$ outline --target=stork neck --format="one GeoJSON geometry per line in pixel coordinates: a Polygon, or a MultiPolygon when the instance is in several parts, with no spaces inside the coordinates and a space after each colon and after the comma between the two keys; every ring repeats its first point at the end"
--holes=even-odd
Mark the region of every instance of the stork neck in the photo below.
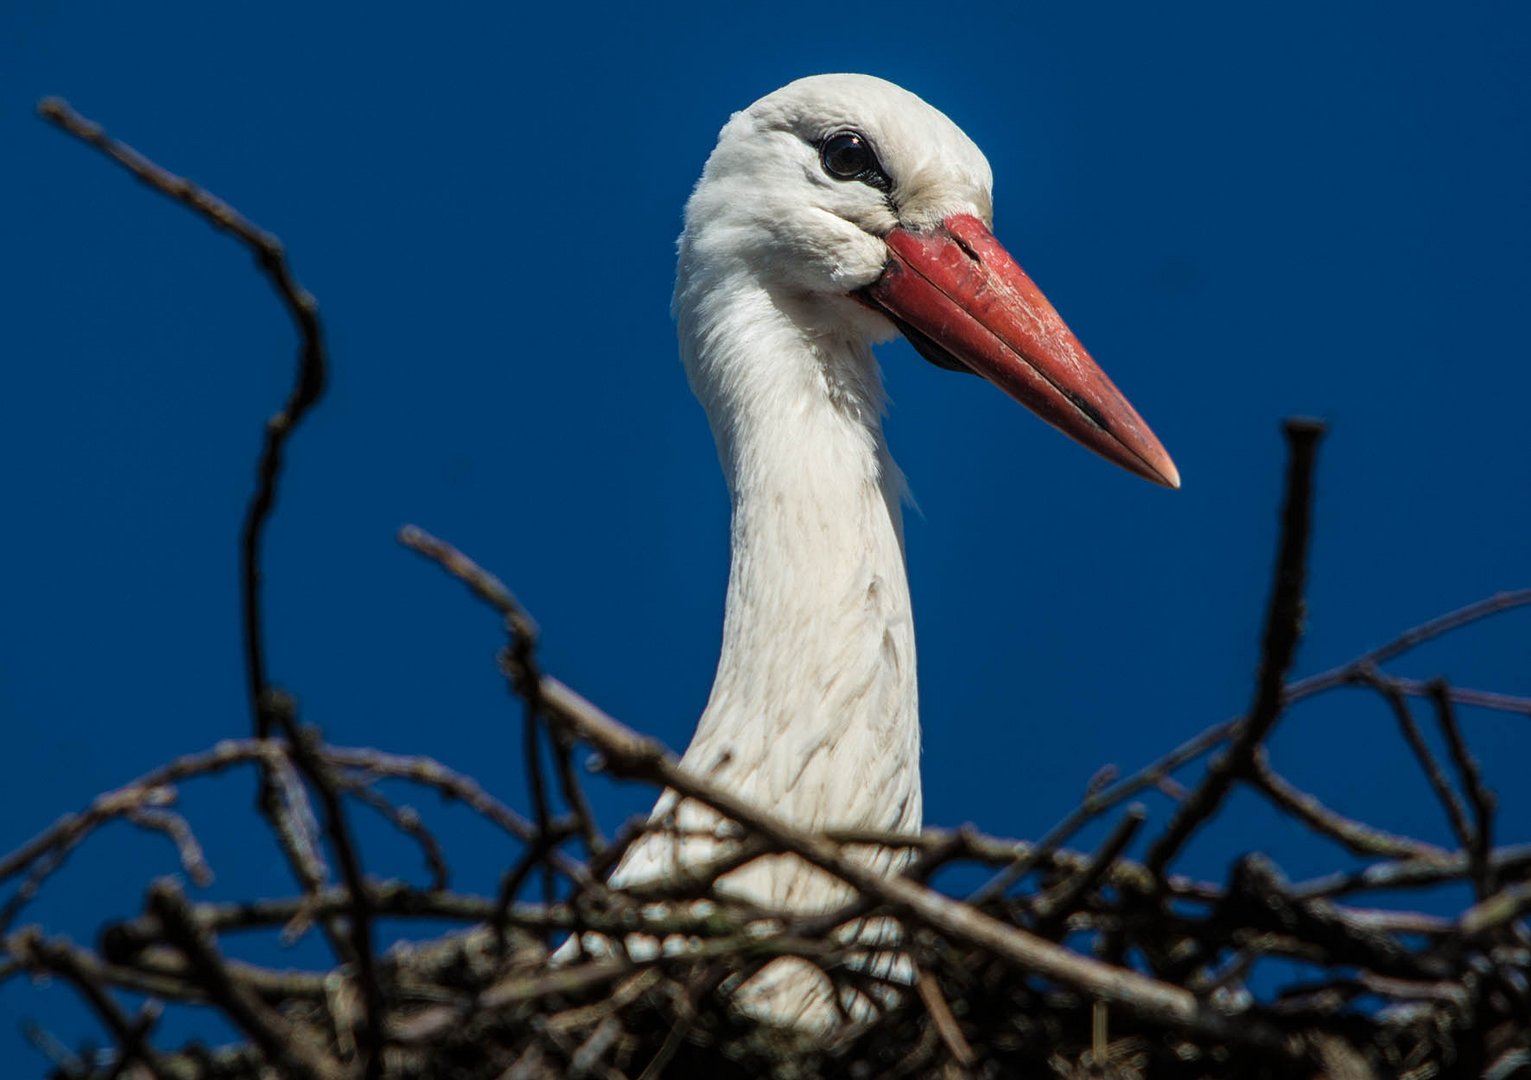
{"type": "Polygon", "coordinates": [[[694,388],[708,411],[732,495],[732,552],[721,655],[712,694],[686,758],[689,767],[714,774],[805,827],[914,828],[919,822],[918,731],[913,629],[903,552],[900,507],[903,483],[882,435],[883,390],[877,365],[866,343],[809,331],[813,314],[761,288],[735,286],[725,302],[686,307],[684,293],[678,299],[684,355],[694,388]]]}

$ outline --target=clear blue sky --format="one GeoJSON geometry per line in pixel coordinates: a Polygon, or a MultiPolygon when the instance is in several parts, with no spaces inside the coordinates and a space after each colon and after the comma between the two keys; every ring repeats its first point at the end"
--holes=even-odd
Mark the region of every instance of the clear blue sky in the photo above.
{"type": "MultiPolygon", "coordinates": [[[[1531,376],[1525,320],[1531,268],[1531,10],[1519,3],[1297,3],[1274,6],[996,3],[990,10],[902,3],[549,7],[535,13],[271,3],[241,10],[192,4],[10,3],[0,21],[0,292],[4,297],[4,393],[0,395],[0,700],[9,778],[0,788],[0,849],[171,755],[246,731],[236,603],[236,536],[261,429],[290,378],[292,331],[240,248],[32,117],[35,99],[57,93],[168,166],[192,176],[286,239],[299,277],[320,297],[333,351],[333,392],[298,438],[269,545],[270,668],[335,741],[437,755],[524,806],[517,723],[492,668],[497,626],[453,585],[393,543],[400,523],[419,522],[495,567],[543,623],[547,667],[623,719],[681,748],[710,686],[725,586],[727,502],[706,428],[678,366],[667,308],[681,205],[727,114],[800,74],[864,70],[904,84],[947,112],[985,149],[995,169],[997,232],[1161,436],[1186,480],[1176,495],[1131,478],[1065,441],[991,387],[932,368],[901,343],[884,349],[891,443],[920,503],[907,535],[920,647],[928,821],[1034,836],[1069,809],[1102,763],[1132,768],[1247,702],[1266,587],[1282,461],[1278,420],[1295,411],[1327,418],[1304,673],[1341,661],[1440,611],[1531,580],[1531,376]]],[[[1294,712],[1275,739],[1276,764],[1343,808],[1441,842],[1446,829],[1380,704],[1351,695],[1294,712]]],[[[123,827],[86,848],[35,914],[83,939],[107,916],[136,910],[141,881],[174,868],[164,844],[123,827]]],[[[1522,612],[1413,657],[1402,670],[1531,693],[1531,615],[1522,612]]],[[[280,859],[242,824],[249,788],[193,797],[222,895],[286,888],[280,859]]],[[[1182,865],[1210,875],[1252,846],[1270,849],[1295,877],[1348,862],[1241,796],[1229,823],[1197,841],[1182,865]]],[[[1531,839],[1531,720],[1473,712],[1467,726],[1504,801],[1503,839],[1531,839]]],[[[73,1037],[89,1029],[66,991],[0,987],[0,1063],[33,1061],[15,1033],[24,1014],[73,1037]]],[[[488,887],[508,849],[451,813],[441,819],[462,887],[488,887]]],[[[597,787],[608,825],[648,805],[649,792],[597,787]]],[[[413,855],[378,844],[381,871],[417,874],[413,855]]]]}

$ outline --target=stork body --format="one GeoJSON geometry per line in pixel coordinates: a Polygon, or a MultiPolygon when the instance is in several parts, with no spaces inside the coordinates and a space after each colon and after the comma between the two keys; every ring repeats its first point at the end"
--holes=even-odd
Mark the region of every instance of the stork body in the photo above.
{"type": "MultiPolygon", "coordinates": [[[[759,101],[729,121],[687,206],[674,301],[681,353],[692,388],[707,412],[732,499],[732,553],[721,654],[712,693],[682,764],[802,828],[918,831],[922,817],[915,643],[901,527],[902,478],[883,438],[884,391],[871,345],[901,331],[934,363],[984,375],[1065,432],[1135,472],[1173,486],[1179,481],[1163,449],[991,234],[990,167],[975,145],[944,115],[899,87],[865,75],[804,78],[759,101]]],[[[720,854],[713,814],[665,793],[653,814],[686,835],[650,834],[632,848],[614,875],[616,885],[649,880],[720,854]]],[[[725,877],[719,887],[769,909],[794,912],[830,910],[846,897],[842,885],[798,860],[785,856],[757,860],[725,877]]],[[[770,1019],[795,1023],[825,1004],[824,985],[806,987],[804,966],[776,963],[745,988],[745,1004],[770,1019]]],[[[900,859],[874,849],[863,857],[891,872],[900,859]]]]}

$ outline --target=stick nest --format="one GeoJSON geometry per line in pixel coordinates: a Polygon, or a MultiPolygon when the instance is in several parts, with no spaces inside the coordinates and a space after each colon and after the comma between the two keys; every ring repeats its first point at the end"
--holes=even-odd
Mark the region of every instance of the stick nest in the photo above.
{"type": "Polygon", "coordinates": [[[1384,667],[1411,647],[1531,600],[1531,589],[1499,594],[1414,628],[1383,647],[1302,681],[1288,678],[1300,634],[1319,424],[1288,421],[1289,465],[1263,649],[1249,708],[1124,779],[1105,774],[1067,818],[1035,842],[932,829],[920,835],[808,834],[678,768],[669,752],[612,719],[537,666],[537,626],[498,580],[448,544],[411,527],[399,539],[461,581],[505,620],[501,669],[522,704],[532,807],[523,816],[467,776],[431,759],[328,744],[266,676],[259,586],[261,541],[282,472],[284,442],[325,389],[325,351],[316,303],[293,279],[280,244],[216,197],[164,170],[55,100],[41,114],[248,247],[299,330],[297,376],[285,407],[270,422],[242,539],[245,641],[253,735],[178,758],[74,813],[0,860],[0,978],[61,979],[97,1013],[108,1044],[74,1050],[48,1032],[31,1032],[59,1078],[263,1078],[814,1077],[1406,1077],[1531,1075],[1531,845],[1495,846],[1495,806],[1455,715],[1462,705],[1531,715],[1531,700],[1391,675],[1384,667]],[[193,825],[174,808],[185,782],[226,783],[241,770],[256,777],[259,815],[292,871],[291,895],[231,904],[190,899],[179,877],[150,882],[139,914],[108,922],[89,948],[19,921],[54,870],[104,825],[121,819],[166,837],[193,884],[211,879],[193,825]],[[1264,745],[1291,704],[1344,687],[1364,687],[1385,701],[1438,798],[1456,844],[1449,850],[1343,816],[1275,771],[1264,745]],[[582,746],[607,773],[706,803],[733,824],[732,851],[675,879],[616,890],[605,879],[630,844],[666,821],[630,822],[608,840],[589,809],[574,761],[582,746]],[[1265,855],[1243,855],[1214,883],[1171,873],[1174,858],[1238,788],[1254,792],[1364,864],[1294,884],[1265,855]],[[446,852],[422,816],[395,796],[406,785],[458,802],[516,840],[520,853],[493,897],[454,892],[446,852]],[[831,978],[844,1007],[814,1031],[768,1028],[741,1015],[733,994],[755,971],[785,955],[813,962],[831,978]],[[752,859],[784,852],[807,861],[848,884],[853,898],[837,912],[763,912],[717,889],[718,878],[752,859]],[[379,814],[422,852],[429,881],[378,880],[362,865],[350,817],[358,806],[379,814]],[[871,915],[896,920],[909,973],[878,977],[835,928],[871,915]],[[330,966],[294,971],[231,958],[229,942],[250,934],[323,940],[330,966]],[[166,1008],[211,1007],[238,1036],[226,1046],[167,1045],[155,1035],[166,1008]],[[1140,860],[1126,855],[1146,819],[1134,796],[1151,788],[1171,795],[1177,808],[1140,860]],[[613,948],[551,966],[549,947],[574,930],[600,931],[613,948]],[[985,868],[988,884],[960,899],[929,886],[933,874],[963,864],[985,868]],[[1451,916],[1412,911],[1409,897],[1454,883],[1470,899],[1451,916]],[[912,849],[904,874],[879,878],[855,855],[869,845],[912,849]],[[1101,846],[1085,853],[1066,846],[1086,824],[1115,818],[1101,846]],[[1421,731],[1425,722],[1440,729],[1444,761],[1421,731]],[[381,949],[380,920],[405,939],[381,949]],[[666,940],[656,955],[627,941],[666,940]]]}

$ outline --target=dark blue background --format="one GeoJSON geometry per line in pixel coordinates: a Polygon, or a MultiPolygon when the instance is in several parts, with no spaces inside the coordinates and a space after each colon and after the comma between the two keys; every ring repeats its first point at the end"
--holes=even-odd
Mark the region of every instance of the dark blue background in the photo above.
{"type": "MultiPolygon", "coordinates": [[[[1134,767],[1248,701],[1274,536],[1283,414],[1327,418],[1304,673],[1341,661],[1440,611],[1527,581],[1531,526],[1526,300],[1531,282],[1531,8],[1505,3],[1428,3],[1142,4],[556,6],[530,13],[393,6],[12,3],[0,19],[0,281],[5,327],[0,423],[0,707],[8,756],[0,797],[0,849],[166,758],[247,730],[237,617],[236,537],[263,422],[290,380],[293,332],[239,247],[32,117],[35,99],[55,92],[162,162],[216,191],[289,242],[298,276],[320,297],[334,355],[333,392],[297,439],[268,550],[271,671],[335,741],[433,754],[525,805],[516,720],[492,667],[497,625],[438,573],[394,545],[395,527],[412,520],[450,539],[500,572],[544,624],[547,668],[629,723],[683,747],[712,679],[727,564],[726,498],[702,415],[685,389],[667,310],[680,208],[728,112],[807,72],[868,71],[904,84],[950,114],[991,156],[999,234],[1166,442],[1186,481],[1173,495],[1117,471],[1060,438],[990,387],[934,369],[901,343],[882,350],[894,405],[887,430],[921,507],[907,527],[918,618],[929,822],[1035,836],[1072,806],[1100,764],[1134,767]]],[[[1295,711],[1275,738],[1276,764],[1345,810],[1445,843],[1444,821],[1379,703],[1352,694],[1295,711]]],[[[82,938],[104,918],[135,909],[142,881],[175,868],[164,842],[120,826],[82,851],[34,914],[82,938]]],[[[189,796],[224,896],[287,888],[279,855],[248,828],[248,782],[189,796]]],[[[1531,693],[1531,618],[1521,612],[1418,654],[1403,670],[1531,693]]],[[[1225,823],[1197,840],[1182,865],[1211,876],[1247,846],[1271,849],[1295,877],[1350,861],[1242,795],[1225,823]]],[[[1531,719],[1472,712],[1466,723],[1504,802],[1503,839],[1531,837],[1531,719]]],[[[91,1029],[66,990],[0,986],[0,1062],[37,1063],[15,1032],[32,1015],[71,1038],[91,1029]]],[[[510,847],[457,813],[439,814],[462,887],[489,888],[510,847]]],[[[607,824],[648,806],[648,791],[597,786],[607,824]]],[[[367,833],[379,872],[419,874],[414,854],[367,833]]]]}

